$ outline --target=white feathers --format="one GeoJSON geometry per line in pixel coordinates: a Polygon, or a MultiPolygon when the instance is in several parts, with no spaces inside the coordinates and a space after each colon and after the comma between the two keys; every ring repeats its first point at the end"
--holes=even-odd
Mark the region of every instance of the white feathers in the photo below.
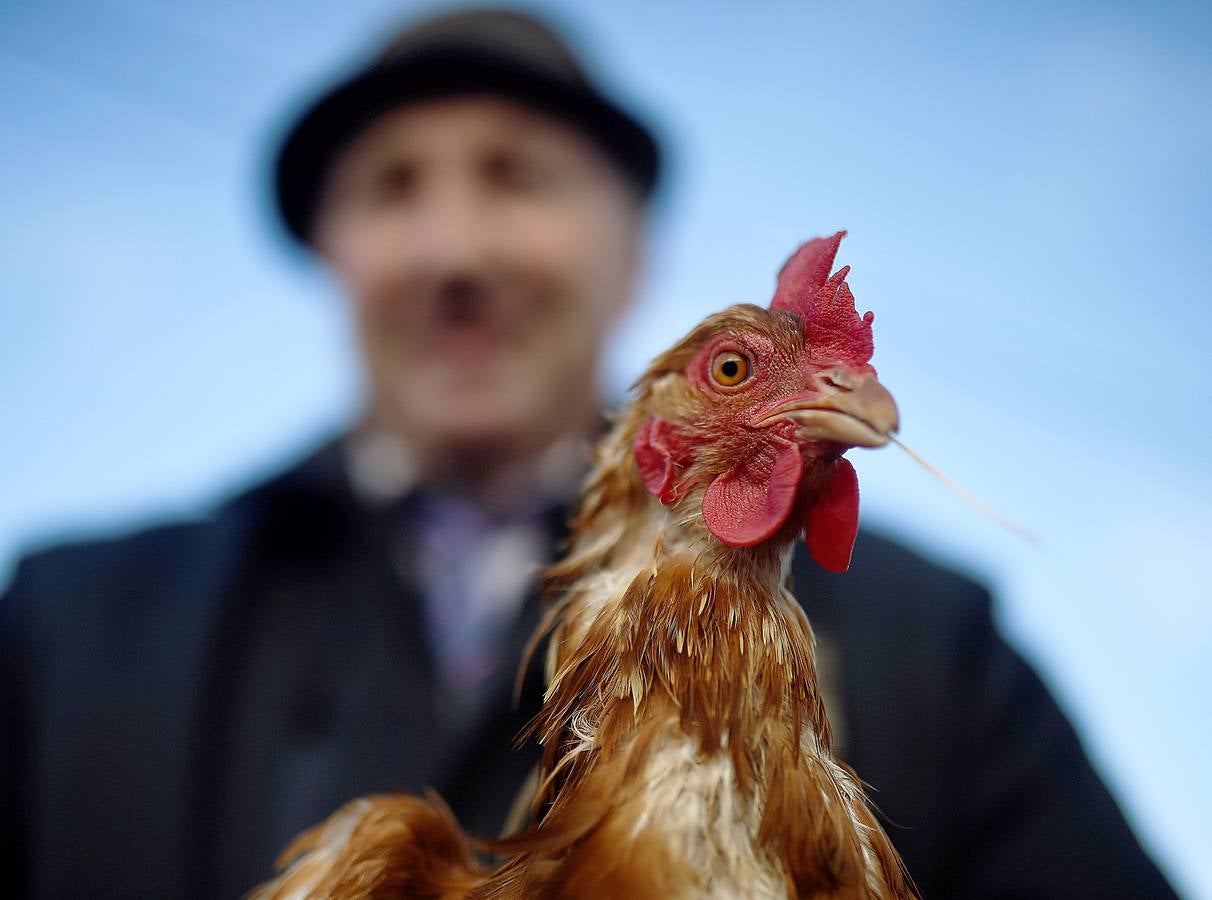
{"type": "Polygon", "coordinates": [[[669,836],[704,882],[688,885],[685,896],[711,898],[786,898],[786,884],[781,863],[754,850],[761,819],[761,798],[752,794],[746,797],[737,784],[732,759],[722,751],[703,758],[694,739],[679,731],[674,720],[667,733],[650,751],[636,778],[637,793],[644,798],[644,807],[633,833],[638,834],[650,826],[669,836]]]}

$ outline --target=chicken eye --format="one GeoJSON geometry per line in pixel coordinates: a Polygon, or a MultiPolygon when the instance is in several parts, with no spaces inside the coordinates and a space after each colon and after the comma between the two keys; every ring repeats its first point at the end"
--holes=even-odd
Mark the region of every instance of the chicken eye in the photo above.
{"type": "Polygon", "coordinates": [[[748,377],[750,369],[749,360],[744,356],[734,351],[724,351],[719,353],[713,358],[711,366],[711,374],[714,381],[719,385],[729,387],[739,384],[748,377]]]}

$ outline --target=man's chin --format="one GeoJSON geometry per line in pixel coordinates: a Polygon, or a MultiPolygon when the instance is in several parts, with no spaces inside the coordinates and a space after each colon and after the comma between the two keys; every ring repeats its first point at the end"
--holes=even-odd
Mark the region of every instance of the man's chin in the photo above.
{"type": "Polygon", "coordinates": [[[494,468],[541,452],[562,435],[576,428],[584,413],[553,395],[521,390],[506,390],[502,384],[493,391],[434,390],[421,393],[411,384],[407,392],[401,391],[393,396],[380,396],[382,420],[394,423],[402,438],[426,458],[425,463],[443,468],[470,460],[472,464],[494,468]]]}
{"type": "Polygon", "coordinates": [[[417,431],[418,436],[424,435],[439,463],[458,460],[492,467],[539,452],[558,436],[560,429],[551,427],[554,423],[530,424],[529,420],[499,415],[499,411],[445,417],[417,431]]]}

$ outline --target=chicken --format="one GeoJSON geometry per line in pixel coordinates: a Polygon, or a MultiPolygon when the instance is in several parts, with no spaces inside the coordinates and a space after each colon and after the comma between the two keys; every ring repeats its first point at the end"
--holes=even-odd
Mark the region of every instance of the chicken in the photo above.
{"type": "Polygon", "coordinates": [[[286,849],[287,869],[256,897],[627,898],[908,898],[916,895],[855,774],[832,756],[830,730],[817,682],[812,629],[788,587],[792,545],[802,534],[815,561],[832,572],[848,568],[858,520],[858,480],[843,451],[886,444],[899,423],[896,406],[871,367],[873,314],[857,315],[844,268],[829,276],[843,232],[804,243],[782,269],[770,309],[738,304],[710,317],[653,362],[635,386],[635,395],[597,451],[565,557],[545,573],[553,599],[535,641],[549,632],[545,702],[529,730],[545,750],[530,803],[532,825],[513,836],[472,843],[439,798],[381,797],[357,800],[286,849]],[[494,866],[481,864],[475,846],[503,861],[494,866]]]}

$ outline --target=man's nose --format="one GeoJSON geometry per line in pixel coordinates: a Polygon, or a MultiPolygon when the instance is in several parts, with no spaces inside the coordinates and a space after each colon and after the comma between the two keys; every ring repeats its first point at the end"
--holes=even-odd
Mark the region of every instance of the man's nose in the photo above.
{"type": "Polygon", "coordinates": [[[434,185],[424,198],[422,212],[406,250],[419,266],[434,276],[446,278],[474,274],[485,264],[487,254],[490,222],[484,199],[473,185],[462,179],[451,178],[434,185]]]}

